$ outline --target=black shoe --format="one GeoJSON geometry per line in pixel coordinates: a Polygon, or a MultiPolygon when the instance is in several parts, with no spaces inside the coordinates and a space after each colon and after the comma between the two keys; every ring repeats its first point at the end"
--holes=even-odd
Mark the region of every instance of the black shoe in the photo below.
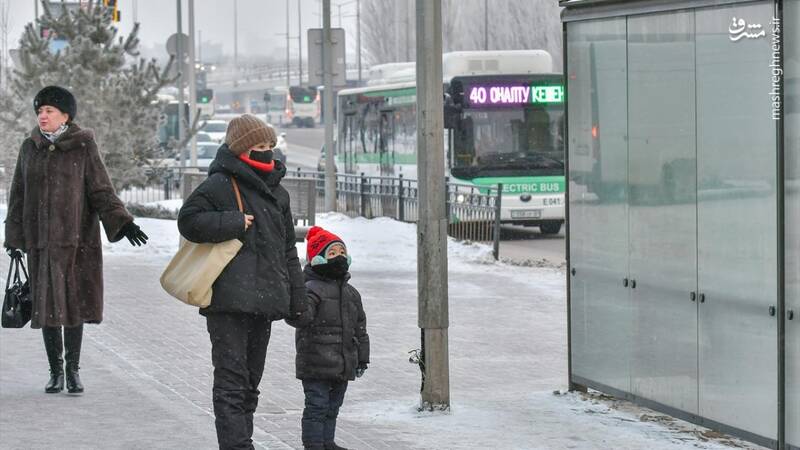
{"type": "Polygon", "coordinates": [[[324,449],[327,450],[347,450],[349,449],[340,446],[335,443],[336,442],[330,441],[332,442],[326,442],[324,445],[324,449]]]}
{"type": "Polygon", "coordinates": [[[81,382],[79,374],[79,368],[77,364],[67,363],[66,370],[66,385],[68,393],[72,394],[83,393],[84,391],[84,387],[81,382]]]}
{"type": "Polygon", "coordinates": [[[313,445],[307,446],[309,445],[304,445],[304,450],[325,450],[326,448],[326,447],[319,445],[313,445]]]}
{"type": "Polygon", "coordinates": [[[51,371],[51,375],[49,380],[45,388],[45,392],[49,394],[52,393],[58,393],[64,390],[64,374],[63,370],[57,372],[51,371]]]}

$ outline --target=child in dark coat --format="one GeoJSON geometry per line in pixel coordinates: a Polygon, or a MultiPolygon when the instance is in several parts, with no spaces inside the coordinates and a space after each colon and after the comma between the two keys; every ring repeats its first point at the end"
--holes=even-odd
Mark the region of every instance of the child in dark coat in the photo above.
{"type": "Polygon", "coordinates": [[[351,260],[344,243],[339,237],[317,226],[310,228],[307,237],[307,258],[309,262],[304,269],[307,293],[306,307],[287,322],[296,328],[296,377],[302,381],[305,395],[305,407],[302,419],[302,441],[306,449],[323,450],[337,450],[342,448],[334,443],[335,429],[338,412],[343,402],[348,382],[363,375],[369,362],[369,339],[366,329],[366,319],[359,292],[348,283],[350,276],[348,271],[351,260]]]}

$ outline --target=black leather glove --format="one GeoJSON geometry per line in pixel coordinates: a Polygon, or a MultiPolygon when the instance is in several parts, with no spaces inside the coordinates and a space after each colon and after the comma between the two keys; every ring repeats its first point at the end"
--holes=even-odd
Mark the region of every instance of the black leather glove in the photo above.
{"type": "Polygon", "coordinates": [[[20,259],[23,257],[24,253],[19,249],[10,246],[6,246],[6,251],[9,256],[13,259],[17,258],[20,259]]]}
{"type": "Polygon", "coordinates": [[[132,221],[123,226],[120,232],[123,236],[127,238],[132,246],[140,246],[146,244],[149,237],[142,231],[138,225],[137,225],[132,221]]]}
{"type": "Polygon", "coordinates": [[[364,374],[368,367],[367,363],[359,363],[359,364],[356,370],[356,377],[359,378],[364,374]]]}

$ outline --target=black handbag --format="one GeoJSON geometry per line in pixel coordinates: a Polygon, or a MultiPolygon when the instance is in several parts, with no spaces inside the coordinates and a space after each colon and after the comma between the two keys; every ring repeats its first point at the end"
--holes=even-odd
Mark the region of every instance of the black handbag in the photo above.
{"type": "Polygon", "coordinates": [[[2,314],[0,317],[0,325],[4,328],[22,328],[30,321],[32,310],[32,302],[30,296],[30,287],[28,278],[28,274],[21,256],[19,257],[12,257],[8,275],[5,295],[2,307],[2,314]],[[24,283],[20,276],[20,267],[25,277],[24,283]]]}

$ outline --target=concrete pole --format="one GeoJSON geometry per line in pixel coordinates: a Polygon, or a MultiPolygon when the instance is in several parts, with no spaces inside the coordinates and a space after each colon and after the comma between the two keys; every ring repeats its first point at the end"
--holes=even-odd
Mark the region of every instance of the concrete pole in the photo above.
{"type": "Polygon", "coordinates": [[[362,79],[362,56],[361,37],[361,33],[360,4],[360,0],[356,0],[356,9],[357,31],[357,41],[358,77],[359,85],[361,85],[362,79]]]}
{"type": "Polygon", "coordinates": [[[331,7],[330,0],[323,0],[323,38],[322,49],[323,67],[324,97],[323,102],[324,128],[326,154],[325,169],[325,211],[336,211],[336,197],[335,150],[333,136],[333,104],[334,100],[333,91],[333,60],[331,26],[331,7]]]}
{"type": "Polygon", "coordinates": [[[488,50],[488,0],[484,0],[484,50],[488,50]]]}
{"type": "Polygon", "coordinates": [[[410,37],[410,33],[411,9],[411,0],[407,0],[404,2],[405,12],[405,42],[406,50],[405,61],[411,61],[410,37]]]}
{"type": "Polygon", "coordinates": [[[416,0],[417,108],[417,121],[419,205],[418,236],[418,325],[422,330],[424,378],[421,394],[421,407],[428,410],[448,410],[450,405],[448,339],[449,316],[448,305],[447,232],[444,143],[441,7],[441,0],[416,0]]]}
{"type": "MultiPolygon", "coordinates": [[[[238,1],[234,0],[233,14],[234,16],[234,71],[238,73],[238,1]]],[[[235,77],[235,80],[239,80],[238,77],[235,77]]],[[[235,85],[239,84],[235,81],[235,85]]]]}
{"type": "Polygon", "coordinates": [[[301,0],[297,0],[298,10],[298,60],[299,70],[298,81],[298,85],[302,85],[303,76],[302,51],[302,23],[301,0]]]}
{"type": "Polygon", "coordinates": [[[181,38],[182,34],[182,15],[181,6],[182,0],[176,0],[177,6],[176,14],[177,16],[177,33],[178,37],[176,40],[176,60],[179,77],[177,81],[178,93],[178,110],[177,114],[178,124],[178,134],[180,166],[185,167],[186,163],[184,155],[184,150],[181,144],[185,136],[184,129],[184,105],[185,101],[184,96],[184,80],[185,74],[183,73],[184,51],[181,38]]]}
{"type": "Polygon", "coordinates": [[[290,30],[289,26],[290,14],[290,0],[286,0],[286,78],[287,88],[291,86],[290,69],[290,30]]]}
{"type": "MultiPolygon", "coordinates": [[[[188,71],[189,95],[190,96],[189,103],[190,106],[189,111],[188,124],[193,123],[197,111],[196,96],[197,98],[196,85],[196,78],[195,67],[196,63],[195,52],[195,27],[194,4],[194,0],[188,0],[189,28],[189,48],[188,54],[189,58],[188,71]]],[[[197,144],[196,137],[194,134],[191,139],[190,150],[190,164],[193,168],[197,166],[197,144]]]]}

